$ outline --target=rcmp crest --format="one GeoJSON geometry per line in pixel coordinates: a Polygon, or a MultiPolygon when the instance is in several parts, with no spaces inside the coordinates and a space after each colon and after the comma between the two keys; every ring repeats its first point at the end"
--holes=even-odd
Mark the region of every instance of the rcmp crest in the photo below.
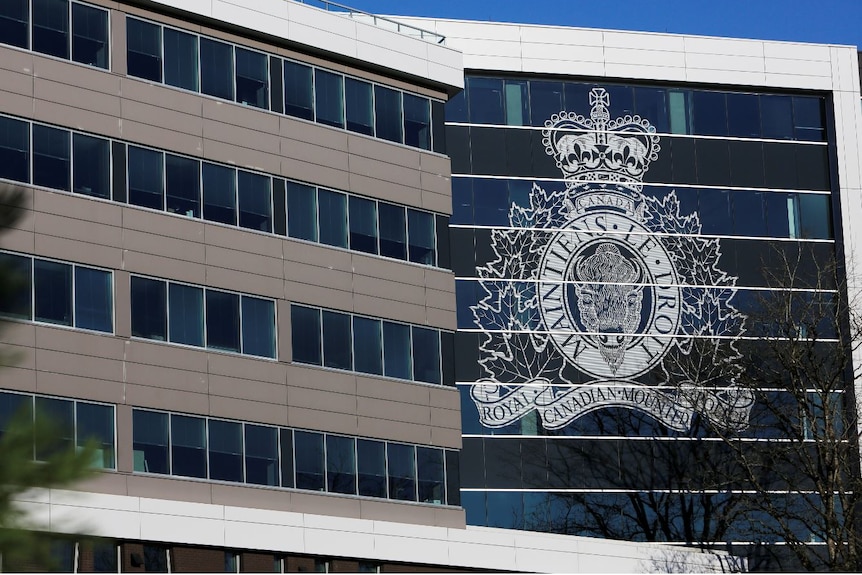
{"type": "Polygon", "coordinates": [[[659,138],[649,121],[636,115],[610,119],[608,92],[596,87],[590,92],[590,116],[563,111],[547,120],[542,135],[546,153],[554,157],[566,181],[564,190],[548,191],[533,183],[528,206],[511,205],[509,214],[510,228],[491,232],[496,259],[477,270],[482,291],[478,304],[472,307],[475,324],[485,334],[480,347],[480,363],[488,376],[470,387],[483,426],[500,429],[535,411],[545,429],[560,429],[589,412],[613,406],[642,411],[674,430],[687,431],[696,413],[727,429],[745,429],[753,400],[751,393],[735,385],[738,355],[733,341],[744,333],[745,318],[733,306],[736,279],[717,267],[721,255],[719,239],[702,237],[698,213],[682,214],[675,190],[660,195],[643,193],[643,176],[660,152],[659,138]],[[709,354],[706,369],[684,370],[695,340],[722,345],[722,353],[709,354]],[[722,386],[706,385],[706,380],[722,380],[722,386]]]}

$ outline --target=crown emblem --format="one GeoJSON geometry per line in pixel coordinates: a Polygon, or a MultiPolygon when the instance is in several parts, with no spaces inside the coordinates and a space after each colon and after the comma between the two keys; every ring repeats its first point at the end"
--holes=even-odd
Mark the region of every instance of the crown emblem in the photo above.
{"type": "Polygon", "coordinates": [[[593,88],[590,93],[591,112],[589,119],[572,111],[552,115],[545,123],[543,134],[543,143],[548,154],[555,157],[557,166],[562,170],[569,189],[587,182],[615,184],[635,192],[641,192],[643,177],[651,161],[657,159],[660,148],[654,126],[638,115],[628,115],[611,120],[609,110],[610,96],[604,88],[593,88]]]}

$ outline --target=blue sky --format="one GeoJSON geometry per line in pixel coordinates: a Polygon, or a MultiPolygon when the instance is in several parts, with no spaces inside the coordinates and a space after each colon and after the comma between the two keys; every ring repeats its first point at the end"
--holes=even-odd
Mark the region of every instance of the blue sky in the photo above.
{"type": "Polygon", "coordinates": [[[398,14],[432,17],[564,25],[586,27],[697,34],[719,36],[862,45],[862,0],[421,0],[335,0],[364,11],[379,14],[398,14]]]}

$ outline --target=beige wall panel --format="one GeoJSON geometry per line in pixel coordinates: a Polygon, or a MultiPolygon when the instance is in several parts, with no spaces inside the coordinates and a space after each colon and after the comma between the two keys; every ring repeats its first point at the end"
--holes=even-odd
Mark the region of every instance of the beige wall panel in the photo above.
{"type": "MultiPolygon", "coordinates": [[[[420,174],[420,187],[423,192],[438,194],[447,197],[451,197],[451,178],[447,176],[421,171],[420,174]]],[[[451,208],[440,213],[451,214],[451,208]]]]}
{"type": "Polygon", "coordinates": [[[425,276],[423,284],[424,285],[431,289],[454,293],[455,289],[455,283],[454,274],[450,271],[449,271],[427,267],[424,268],[425,276]]]}
{"type": "Polygon", "coordinates": [[[414,505],[384,501],[361,500],[361,518],[364,519],[386,521],[400,523],[427,525],[434,525],[435,515],[435,508],[430,506],[414,504],[414,505]]]}
{"type": "Polygon", "coordinates": [[[68,397],[75,397],[109,403],[119,403],[123,401],[123,386],[121,382],[115,382],[48,372],[38,371],[36,375],[36,389],[38,393],[68,397]]]}
{"type": "Polygon", "coordinates": [[[206,279],[206,269],[204,265],[131,251],[124,253],[124,266],[130,273],[150,276],[203,285],[206,279]]]}
{"type": "MultiPolygon", "coordinates": [[[[120,86],[120,76],[108,73],[101,69],[85,65],[34,54],[33,59],[33,73],[35,77],[83,89],[85,93],[96,93],[118,97],[121,93],[120,86]]],[[[113,108],[104,111],[118,115],[113,108]]],[[[37,88],[37,98],[39,96],[37,88]]]]}
{"type": "Polygon", "coordinates": [[[116,407],[116,439],[118,448],[117,451],[117,467],[118,471],[132,472],[133,468],[133,451],[131,448],[133,444],[133,423],[132,406],[119,404],[116,407]]]}
{"type": "Polygon", "coordinates": [[[250,106],[239,105],[210,98],[201,98],[203,118],[212,120],[218,123],[231,125],[235,127],[239,127],[246,131],[250,130],[259,133],[278,135],[280,130],[277,114],[250,106]]]}
{"type": "Polygon", "coordinates": [[[267,234],[254,233],[246,230],[205,223],[204,240],[208,246],[215,246],[278,258],[282,258],[282,238],[267,234]]]}
{"type": "MultiPolygon", "coordinates": [[[[114,286],[115,334],[120,337],[127,338],[131,336],[130,299],[130,281],[128,272],[121,270],[114,271],[114,286]]],[[[124,354],[127,354],[129,342],[124,340],[123,345],[124,354]]]]}
{"type": "Polygon", "coordinates": [[[288,392],[288,402],[291,407],[306,408],[327,412],[333,412],[343,414],[355,415],[357,412],[357,398],[355,393],[345,394],[299,387],[291,387],[288,392]]]}
{"type": "Polygon", "coordinates": [[[464,529],[466,526],[466,515],[463,508],[435,508],[435,520],[434,524],[438,526],[459,529],[464,529]]]}
{"type": "Polygon", "coordinates": [[[132,102],[142,102],[159,109],[170,110],[200,118],[202,113],[204,99],[198,94],[175,89],[154,83],[129,77],[121,77],[121,85],[123,96],[123,107],[132,102]]]}
{"type": "Polygon", "coordinates": [[[208,353],[208,369],[209,373],[227,377],[254,380],[276,384],[284,385],[287,368],[282,364],[272,361],[250,358],[232,354],[223,353],[208,353]]]}
{"type": "MultiPolygon", "coordinates": [[[[278,135],[264,132],[235,123],[226,123],[222,121],[213,120],[205,117],[203,121],[203,135],[206,141],[213,141],[229,143],[235,146],[269,154],[278,154],[280,150],[280,139],[278,135]]],[[[250,111],[244,108],[238,108],[233,104],[223,104],[224,109],[230,108],[235,113],[250,111]]],[[[274,172],[277,168],[266,168],[265,171],[274,172]]],[[[239,121],[238,117],[234,116],[232,120],[239,121]]]]}
{"type": "Polygon", "coordinates": [[[127,475],[120,473],[106,471],[95,474],[89,478],[64,487],[66,489],[75,491],[90,492],[119,495],[127,495],[127,475]]]}
{"type": "MultiPolygon", "coordinates": [[[[29,231],[18,229],[0,228],[2,235],[0,235],[0,249],[25,253],[33,253],[35,250],[35,235],[33,231],[29,231]]],[[[32,221],[36,218],[28,218],[32,221]]]]}
{"type": "Polygon", "coordinates": [[[456,387],[431,386],[430,389],[430,405],[435,408],[439,408],[460,411],[460,393],[456,387]]]}
{"type": "Polygon", "coordinates": [[[352,395],[356,394],[356,376],[351,373],[301,364],[292,364],[287,367],[287,383],[290,387],[288,394],[288,401],[292,401],[292,392],[294,388],[305,388],[343,394],[352,395]]]}
{"type": "Polygon", "coordinates": [[[249,294],[272,298],[284,298],[284,292],[283,279],[251,274],[247,272],[209,265],[206,269],[206,286],[237,291],[249,294]]]}
{"type": "Polygon", "coordinates": [[[345,311],[353,311],[353,302],[350,294],[343,291],[329,288],[315,284],[309,284],[290,281],[285,281],[285,293],[287,298],[292,302],[316,306],[345,311]]]}
{"type": "Polygon", "coordinates": [[[253,379],[245,379],[228,377],[214,374],[208,374],[209,394],[225,398],[237,398],[280,406],[286,411],[287,399],[287,387],[283,384],[275,384],[257,381],[253,379]]]}
{"type": "Polygon", "coordinates": [[[32,76],[34,65],[34,53],[21,49],[17,49],[10,46],[0,46],[0,69],[12,71],[25,74],[32,76]]]}
{"type": "Polygon", "coordinates": [[[431,390],[429,386],[411,383],[397,380],[356,375],[356,394],[360,397],[364,397],[382,399],[422,406],[430,405],[431,390]]]}
{"type": "Polygon", "coordinates": [[[291,501],[291,512],[328,515],[357,518],[361,518],[360,500],[352,497],[324,496],[309,493],[299,492],[292,492],[290,497],[291,501]]]}
{"type": "Polygon", "coordinates": [[[125,228],[122,232],[122,245],[125,250],[132,252],[137,252],[174,259],[182,260],[186,262],[204,265],[206,261],[206,249],[203,243],[190,241],[125,228]]]}
{"type": "Polygon", "coordinates": [[[203,121],[199,114],[191,114],[175,111],[173,105],[169,108],[135,101],[134,100],[124,99],[122,103],[122,110],[121,115],[124,121],[130,121],[153,126],[167,130],[193,136],[199,139],[203,137],[203,121]]]}
{"type": "Polygon", "coordinates": [[[169,410],[179,412],[206,415],[209,411],[209,398],[205,395],[201,394],[136,384],[126,384],[125,403],[138,407],[146,407],[163,410],[169,410]]]}
{"type": "Polygon", "coordinates": [[[37,76],[34,80],[34,97],[38,100],[50,101],[73,108],[69,113],[77,113],[77,110],[86,110],[97,113],[101,113],[115,118],[120,116],[120,98],[116,95],[119,91],[117,83],[117,91],[109,94],[102,93],[96,90],[90,90],[84,87],[72,86],[65,82],[48,80],[37,76]]]}
{"type": "MultiPolygon", "coordinates": [[[[208,362],[208,353],[203,350],[194,350],[189,348],[133,339],[124,343],[126,361],[146,365],[153,365],[176,369],[206,373],[208,362]]],[[[122,289],[128,290],[128,286],[122,289]]]]}
{"type": "Polygon", "coordinates": [[[2,110],[4,114],[28,118],[34,117],[35,113],[35,100],[30,96],[16,94],[3,91],[0,86],[0,97],[2,97],[3,106],[2,110]]]}
{"type": "Polygon", "coordinates": [[[426,311],[424,305],[416,305],[360,294],[356,294],[354,298],[354,305],[356,313],[417,324],[425,324],[426,320],[426,311]]]}
{"type": "Polygon", "coordinates": [[[351,435],[362,435],[358,430],[357,419],[355,415],[349,415],[297,407],[288,407],[288,418],[287,425],[295,428],[316,430],[351,435]]]}
{"type": "Polygon", "coordinates": [[[362,294],[411,304],[421,306],[425,305],[424,289],[418,287],[414,287],[407,284],[394,281],[387,281],[385,278],[393,276],[383,276],[376,278],[357,274],[353,276],[353,289],[356,294],[362,294]]]}
{"type": "Polygon", "coordinates": [[[206,263],[213,266],[232,269],[254,275],[282,279],[283,275],[283,263],[281,257],[272,257],[239,250],[208,245],[206,249],[206,263]]]}
{"type": "Polygon", "coordinates": [[[151,365],[126,362],[125,367],[125,381],[129,383],[158,388],[201,394],[207,394],[209,390],[208,375],[204,373],[166,368],[156,365],[151,365]]]}
{"type": "MultiPolygon", "coordinates": [[[[314,164],[298,158],[282,157],[281,164],[281,175],[295,180],[299,180],[317,185],[342,190],[347,190],[350,184],[348,171],[342,170],[336,170],[325,164],[314,164]]],[[[25,101],[29,102],[29,98],[25,101]]]]}
{"type": "Polygon", "coordinates": [[[110,68],[113,73],[122,76],[126,75],[127,71],[126,40],[126,26],[124,14],[117,9],[113,9],[109,14],[110,22],[110,68]]]}
{"type": "Polygon", "coordinates": [[[424,268],[416,265],[408,265],[398,260],[369,256],[353,252],[352,257],[354,273],[372,278],[385,278],[413,286],[424,286],[424,268]]]}
{"type": "Polygon", "coordinates": [[[131,120],[118,120],[121,124],[120,132],[117,137],[133,143],[172,151],[177,153],[200,157],[205,148],[203,139],[199,136],[187,134],[173,130],[131,120]]]}
{"type": "MultiPolygon", "coordinates": [[[[331,289],[338,290],[349,293],[353,288],[353,274],[348,271],[343,271],[336,268],[323,267],[319,265],[300,263],[285,260],[284,265],[284,276],[289,281],[294,279],[307,284],[325,286],[331,289]]],[[[326,264],[328,260],[323,260],[319,263],[326,264]]],[[[291,294],[287,292],[286,297],[290,299],[291,294]]]]}
{"type": "Polygon", "coordinates": [[[448,156],[435,153],[420,152],[420,168],[424,174],[431,175],[442,176],[448,179],[451,175],[451,161],[448,156]]]}
{"type": "Polygon", "coordinates": [[[311,265],[349,272],[353,273],[353,254],[347,250],[334,248],[322,245],[294,240],[283,240],[283,250],[285,261],[305,263],[311,265]]]}
{"type": "MultiPolygon", "coordinates": [[[[37,388],[36,382],[37,376],[36,371],[32,369],[17,366],[10,366],[4,365],[2,368],[2,380],[0,380],[0,386],[6,390],[14,390],[30,392],[35,392],[37,388]]],[[[4,354],[13,352],[4,344],[3,349],[4,354]]]]}
{"type": "MultiPolygon", "coordinates": [[[[280,300],[276,302],[277,320],[277,330],[278,336],[277,341],[278,351],[277,349],[278,357],[280,362],[292,362],[292,341],[290,307],[290,303],[284,300],[280,300]]],[[[286,380],[286,372],[285,374],[285,382],[286,380]]]]}
{"type": "Polygon", "coordinates": [[[418,170],[400,166],[389,162],[355,155],[349,156],[349,172],[356,174],[363,175],[374,178],[374,177],[400,185],[420,189],[420,179],[418,170]]]}
{"type": "MultiPolygon", "coordinates": [[[[122,137],[124,130],[127,126],[118,119],[101,113],[75,108],[71,108],[65,105],[37,99],[31,100],[33,107],[31,117],[39,121],[63,126],[97,134],[117,138],[122,137]]],[[[10,110],[9,104],[4,100],[4,110],[10,110]]]]}
{"type": "Polygon", "coordinates": [[[291,492],[279,489],[271,489],[212,483],[212,503],[219,505],[265,509],[280,511],[291,511],[291,492]]]}
{"type": "Polygon", "coordinates": [[[431,428],[426,424],[416,424],[383,420],[378,418],[362,416],[358,418],[358,426],[357,435],[365,437],[371,437],[394,440],[411,443],[422,444],[431,444],[431,428]]]}
{"type": "Polygon", "coordinates": [[[212,503],[211,485],[204,481],[184,480],[176,478],[166,478],[131,474],[126,476],[128,495],[138,497],[161,499],[165,499],[167,494],[172,499],[185,502],[212,503]]]}
{"type": "MultiPolygon", "coordinates": [[[[37,211],[35,213],[35,232],[78,241],[100,245],[106,247],[119,248],[123,245],[121,228],[113,225],[108,225],[92,221],[37,211]]],[[[48,201],[36,203],[43,205],[48,201]]]]}
{"type": "MultiPolygon", "coordinates": [[[[23,348],[33,348],[36,344],[36,326],[28,322],[6,321],[3,325],[0,331],[0,339],[3,343],[22,347],[23,348]]],[[[35,367],[34,363],[29,367],[35,367]]]]}
{"type": "Polygon", "coordinates": [[[429,325],[435,326],[445,330],[453,330],[457,322],[456,312],[454,311],[440,310],[432,308],[427,308],[426,313],[426,320],[429,325]]]}
{"type": "MultiPolygon", "coordinates": [[[[302,162],[314,165],[323,166],[333,171],[341,171],[346,173],[350,171],[349,162],[349,155],[345,152],[331,148],[317,145],[288,137],[283,137],[281,141],[280,152],[284,158],[298,160],[302,162]]],[[[305,177],[303,173],[291,173],[286,171],[282,173],[287,177],[310,182],[319,185],[338,185],[338,180],[322,181],[311,180],[305,177]]],[[[346,187],[337,186],[343,191],[346,187]]]]}
{"type": "Polygon", "coordinates": [[[440,427],[460,432],[461,426],[460,410],[445,409],[433,407],[432,406],[430,415],[431,423],[436,427],[440,427]]]}
{"type": "MultiPolygon", "coordinates": [[[[438,310],[454,312],[456,310],[455,293],[452,291],[441,291],[433,289],[425,289],[425,302],[428,307],[438,310]]],[[[454,329],[456,325],[452,324],[451,328],[454,329]]]]}
{"type": "MultiPolygon", "coordinates": [[[[32,98],[34,94],[34,79],[31,74],[17,72],[5,69],[0,69],[0,86],[2,86],[2,90],[0,94],[3,94],[4,100],[7,94],[14,94],[32,98]]],[[[0,53],[0,59],[4,56],[0,53]]]]}
{"type": "Polygon", "coordinates": [[[279,116],[279,132],[283,138],[300,143],[309,144],[316,147],[345,152],[349,150],[348,141],[349,135],[347,131],[287,116],[279,116]]]}
{"type": "Polygon", "coordinates": [[[427,425],[431,425],[431,414],[428,407],[399,402],[359,396],[356,400],[358,415],[362,417],[374,418],[378,418],[382,420],[394,421],[427,425]]]}
{"type": "Polygon", "coordinates": [[[140,208],[124,207],[122,212],[123,224],[124,228],[147,232],[153,234],[192,241],[203,242],[204,238],[204,224],[199,220],[166,214],[140,208]]]}
{"type": "Polygon", "coordinates": [[[212,395],[210,399],[210,406],[209,415],[243,421],[276,425],[287,425],[288,416],[286,406],[233,398],[228,398],[212,395]]]}
{"type": "Polygon", "coordinates": [[[429,443],[433,445],[456,449],[461,449],[462,445],[462,439],[460,426],[456,429],[448,429],[435,427],[431,428],[431,437],[429,443]]]}
{"type": "Polygon", "coordinates": [[[234,164],[241,168],[265,172],[274,174],[278,174],[281,166],[281,158],[276,154],[265,153],[261,151],[237,146],[228,140],[228,143],[209,139],[205,139],[203,146],[203,158],[217,162],[234,164]]]}
{"type": "Polygon", "coordinates": [[[363,195],[413,207],[419,207],[421,203],[421,192],[418,188],[414,188],[400,184],[384,181],[377,178],[359,174],[351,173],[349,176],[349,191],[359,195],[363,195]]]}
{"type": "Polygon", "coordinates": [[[43,234],[35,234],[34,251],[35,255],[115,269],[122,267],[123,254],[121,249],[102,245],[97,243],[80,242],[80,241],[43,234]]]}
{"type": "Polygon", "coordinates": [[[421,166],[420,159],[421,152],[413,148],[396,144],[383,140],[358,134],[348,134],[348,150],[354,155],[372,159],[385,158],[387,162],[410,169],[418,170],[421,166]]]}
{"type": "Polygon", "coordinates": [[[452,211],[452,206],[451,195],[448,193],[436,193],[426,190],[422,190],[422,207],[427,210],[446,215],[451,215],[452,211]]]}
{"type": "Polygon", "coordinates": [[[33,193],[34,209],[39,212],[46,214],[54,214],[87,222],[119,227],[123,225],[123,207],[118,204],[99,200],[76,194],[38,190],[33,193]]]}
{"type": "Polygon", "coordinates": [[[102,358],[90,355],[86,356],[44,349],[36,349],[36,367],[39,372],[47,372],[115,382],[123,382],[123,362],[119,360],[102,358]]]}

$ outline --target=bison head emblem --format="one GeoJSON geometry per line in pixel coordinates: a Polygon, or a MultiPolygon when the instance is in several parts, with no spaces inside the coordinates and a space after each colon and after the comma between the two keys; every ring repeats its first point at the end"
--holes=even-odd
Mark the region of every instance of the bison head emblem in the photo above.
{"type": "Polygon", "coordinates": [[[633,334],[641,322],[643,286],[632,286],[643,277],[640,267],[620,254],[619,249],[611,243],[601,243],[593,254],[581,260],[576,267],[574,280],[584,282],[575,284],[578,311],[582,325],[591,332],[596,332],[599,351],[614,374],[624,360],[627,339],[624,334],[633,334]]]}

